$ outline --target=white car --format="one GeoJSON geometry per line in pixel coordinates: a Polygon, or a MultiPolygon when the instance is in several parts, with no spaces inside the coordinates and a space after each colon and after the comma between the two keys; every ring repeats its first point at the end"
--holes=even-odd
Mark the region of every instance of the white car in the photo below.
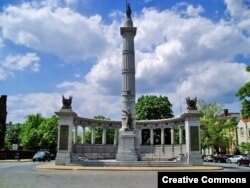
{"type": "Polygon", "coordinates": [[[235,155],[227,159],[227,163],[238,163],[238,160],[242,159],[244,157],[241,155],[235,155]]]}

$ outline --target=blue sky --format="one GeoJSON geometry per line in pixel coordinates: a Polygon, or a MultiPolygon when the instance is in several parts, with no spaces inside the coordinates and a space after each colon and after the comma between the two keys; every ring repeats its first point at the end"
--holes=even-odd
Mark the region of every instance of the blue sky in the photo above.
{"type": "MultiPolygon", "coordinates": [[[[119,30],[123,23],[125,10],[125,1],[111,0],[58,0],[28,1],[2,0],[0,4],[0,94],[8,94],[8,121],[23,122],[27,114],[40,113],[45,116],[50,116],[61,108],[61,96],[73,96],[73,109],[79,116],[90,117],[101,114],[114,119],[120,119],[121,110],[121,38],[119,30]]],[[[186,109],[185,98],[189,96],[224,105],[230,112],[238,112],[241,107],[235,94],[239,87],[250,80],[250,75],[245,71],[245,67],[250,64],[250,6],[248,0],[189,0],[185,1],[169,0],[130,0],[134,25],[137,29],[137,35],[135,39],[136,81],[137,97],[149,94],[164,95],[168,96],[176,116],[186,109]]]]}

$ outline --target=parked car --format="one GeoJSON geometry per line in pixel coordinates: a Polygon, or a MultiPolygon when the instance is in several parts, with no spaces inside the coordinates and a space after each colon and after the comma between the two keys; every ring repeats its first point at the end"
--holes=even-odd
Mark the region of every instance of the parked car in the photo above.
{"type": "Polygon", "coordinates": [[[243,159],[243,155],[235,155],[227,159],[227,163],[238,163],[238,162],[242,157],[243,159]]]}
{"type": "Polygon", "coordinates": [[[238,165],[241,166],[241,165],[248,166],[250,167],[250,154],[246,156],[239,160],[238,161],[238,165]]]}
{"type": "Polygon", "coordinates": [[[51,160],[51,156],[50,152],[46,151],[38,151],[38,153],[37,151],[33,157],[33,162],[37,161],[41,162],[41,161],[45,162],[46,161],[50,161],[51,160]]]}
{"type": "Polygon", "coordinates": [[[227,162],[228,156],[226,155],[219,155],[214,157],[214,162],[225,163],[227,162]]]}
{"type": "Polygon", "coordinates": [[[213,162],[214,160],[214,156],[212,155],[206,155],[208,156],[204,156],[203,161],[206,162],[213,162]]]}

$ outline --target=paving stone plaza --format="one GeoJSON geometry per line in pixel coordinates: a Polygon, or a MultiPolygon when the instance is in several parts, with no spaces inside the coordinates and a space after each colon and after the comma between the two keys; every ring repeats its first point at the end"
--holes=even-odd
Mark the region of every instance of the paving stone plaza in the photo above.
{"type": "Polygon", "coordinates": [[[131,16],[131,7],[127,3],[126,17],[123,25],[120,29],[120,33],[123,41],[122,60],[122,101],[121,110],[122,114],[121,121],[103,120],[91,119],[80,116],[71,108],[72,98],[63,98],[63,107],[56,113],[59,117],[58,150],[56,160],[56,165],[67,165],[76,163],[84,165],[127,166],[173,166],[196,165],[202,165],[201,155],[200,132],[200,113],[196,107],[196,99],[187,98],[187,112],[175,118],[154,120],[144,120],[136,121],[135,114],[136,114],[135,107],[136,87],[135,78],[135,61],[134,38],[136,35],[137,28],[133,26],[133,22],[131,16]],[[95,131],[98,127],[102,129],[102,144],[95,144],[95,131]],[[107,129],[114,129],[114,135],[113,143],[107,143],[107,129]],[[91,140],[91,144],[86,144],[85,133],[86,128],[92,129],[91,140]],[[77,137],[79,128],[82,127],[82,143],[78,143],[77,137]],[[146,144],[142,142],[142,138],[146,135],[149,137],[150,143],[146,144]],[[158,134],[159,139],[157,143],[155,138],[158,134]],[[178,143],[176,140],[176,135],[179,137],[178,143]]]}

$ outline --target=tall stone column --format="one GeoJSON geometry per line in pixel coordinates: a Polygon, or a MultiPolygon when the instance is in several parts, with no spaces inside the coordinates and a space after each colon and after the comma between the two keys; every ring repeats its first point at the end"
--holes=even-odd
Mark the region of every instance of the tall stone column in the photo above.
{"type": "Polygon", "coordinates": [[[122,122],[122,126],[119,132],[118,152],[117,153],[116,160],[121,161],[138,161],[137,149],[139,149],[138,132],[136,129],[135,122],[135,64],[134,40],[137,28],[133,27],[133,23],[131,17],[131,9],[129,4],[127,4],[127,15],[124,24],[124,26],[120,28],[120,33],[123,39],[122,63],[122,122]]]}
{"type": "Polygon", "coordinates": [[[118,129],[115,129],[114,140],[114,145],[117,146],[118,136],[118,129]]]}
{"type": "Polygon", "coordinates": [[[106,143],[106,128],[104,128],[102,134],[102,145],[105,145],[106,143]]]}
{"type": "Polygon", "coordinates": [[[86,142],[85,128],[85,126],[83,126],[82,139],[82,144],[85,144],[86,142]]]}
{"type": "Polygon", "coordinates": [[[150,145],[154,145],[154,129],[151,128],[150,131],[150,145]]]}
{"type": "Polygon", "coordinates": [[[161,128],[161,145],[165,145],[165,139],[164,128],[161,128]]]}
{"type": "Polygon", "coordinates": [[[191,165],[202,165],[201,147],[200,128],[200,118],[201,114],[199,111],[195,110],[189,110],[188,112],[183,114],[182,116],[185,122],[185,128],[186,146],[186,150],[188,163],[191,165]]]}
{"type": "Polygon", "coordinates": [[[75,144],[79,143],[78,142],[78,126],[76,124],[75,128],[74,141],[75,144]]]}
{"type": "Polygon", "coordinates": [[[58,112],[55,113],[59,116],[58,135],[58,139],[57,154],[55,162],[56,165],[63,165],[68,164],[71,162],[72,144],[72,132],[74,128],[74,118],[78,115],[70,109],[63,109],[63,108],[58,112]]]}
{"type": "Polygon", "coordinates": [[[92,131],[91,134],[92,132],[91,137],[91,144],[94,145],[95,143],[95,127],[92,127],[91,130],[92,131]]]}

